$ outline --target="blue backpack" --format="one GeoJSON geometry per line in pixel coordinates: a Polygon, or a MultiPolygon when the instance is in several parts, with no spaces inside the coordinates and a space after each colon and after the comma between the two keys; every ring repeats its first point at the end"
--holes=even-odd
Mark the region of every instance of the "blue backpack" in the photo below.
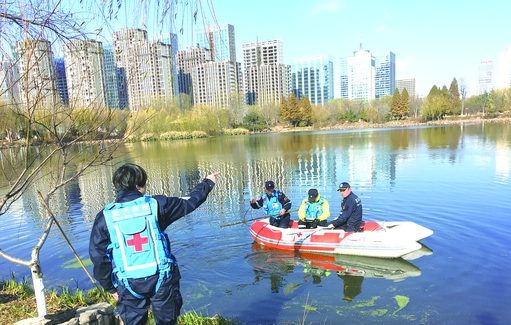
{"type": "Polygon", "coordinates": [[[149,195],[126,203],[109,203],[103,211],[112,243],[107,248],[107,255],[113,263],[112,279],[115,286],[117,287],[116,277],[134,296],[140,299],[145,298],[132,290],[127,279],[131,278],[135,279],[148,277],[159,273],[159,279],[155,289],[156,294],[165,276],[170,276],[172,264],[176,265],[175,260],[170,252],[168,239],[165,233],[160,230],[158,223],[158,212],[157,201],[149,195]]]}

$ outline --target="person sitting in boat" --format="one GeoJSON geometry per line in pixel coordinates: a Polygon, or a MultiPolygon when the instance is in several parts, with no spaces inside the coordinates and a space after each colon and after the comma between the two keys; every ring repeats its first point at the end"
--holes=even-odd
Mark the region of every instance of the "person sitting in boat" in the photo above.
{"type": "Polygon", "coordinates": [[[290,215],[288,212],[291,208],[292,203],[282,191],[275,189],[275,185],[273,181],[266,181],[264,188],[265,192],[258,200],[252,199],[250,200],[250,204],[253,209],[258,209],[262,207],[267,215],[270,217],[269,220],[270,225],[282,228],[288,228],[290,221],[290,215]]]}
{"type": "Polygon", "coordinates": [[[299,228],[317,228],[317,226],[326,226],[327,224],[326,220],[330,215],[329,203],[326,199],[320,196],[317,189],[311,189],[308,191],[308,195],[302,202],[298,212],[299,220],[298,224],[299,228]]]}
{"type": "Polygon", "coordinates": [[[332,229],[342,229],[348,232],[356,232],[360,231],[361,226],[362,222],[362,213],[363,215],[362,203],[358,196],[353,193],[350,187],[350,184],[346,182],[342,182],[339,186],[338,190],[343,198],[341,205],[341,210],[340,215],[329,223],[328,227],[332,229]]]}

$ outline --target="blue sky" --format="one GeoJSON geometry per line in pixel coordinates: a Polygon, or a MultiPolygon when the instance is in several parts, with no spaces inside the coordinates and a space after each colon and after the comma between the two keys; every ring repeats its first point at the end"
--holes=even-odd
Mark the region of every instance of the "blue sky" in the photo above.
{"type": "MultiPolygon", "coordinates": [[[[396,56],[396,77],[415,76],[418,95],[426,96],[433,85],[449,87],[453,78],[465,80],[469,96],[476,92],[479,62],[491,60],[496,70],[498,63],[498,54],[511,45],[511,0],[489,0],[482,2],[453,0],[400,1],[308,0],[201,0],[196,24],[230,23],[235,26],[237,61],[242,63],[241,44],[250,42],[277,39],[283,40],[285,63],[290,63],[295,58],[316,55],[333,55],[336,70],[341,57],[352,56],[354,51],[358,50],[361,42],[364,49],[377,53],[392,51],[396,56]],[[210,8],[213,3],[214,15],[210,8]]],[[[185,16],[176,31],[183,27],[184,31],[180,36],[180,48],[192,45],[192,25],[189,18],[190,12],[181,10],[185,16]]]]}

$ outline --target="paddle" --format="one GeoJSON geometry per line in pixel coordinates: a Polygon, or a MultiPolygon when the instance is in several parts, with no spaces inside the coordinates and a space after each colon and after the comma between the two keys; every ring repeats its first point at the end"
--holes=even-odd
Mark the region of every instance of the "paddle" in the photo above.
{"type": "Polygon", "coordinates": [[[300,238],[297,242],[299,241],[302,242],[304,241],[312,235],[319,231],[330,229],[327,227],[320,227],[318,226],[317,228],[313,228],[313,229],[317,229],[316,230],[307,234],[304,238],[300,238]]]}
{"type": "MultiPolygon", "coordinates": [[[[272,215],[267,215],[255,218],[245,220],[237,222],[230,223],[222,225],[219,226],[221,227],[225,227],[240,224],[245,223],[251,221],[267,218],[272,217],[278,216],[280,214],[274,214],[272,215]]],[[[299,210],[297,209],[295,210],[290,210],[286,212],[288,213],[295,212],[299,210]]]]}
{"type": "Polygon", "coordinates": [[[316,228],[301,228],[299,227],[296,232],[289,232],[285,234],[290,235],[295,235],[301,232],[303,233],[305,229],[306,230],[314,230],[314,231],[307,233],[306,237],[299,239],[299,241],[302,241],[306,239],[312,235],[319,231],[327,230],[331,230],[330,228],[326,227],[319,226],[316,228]]]}

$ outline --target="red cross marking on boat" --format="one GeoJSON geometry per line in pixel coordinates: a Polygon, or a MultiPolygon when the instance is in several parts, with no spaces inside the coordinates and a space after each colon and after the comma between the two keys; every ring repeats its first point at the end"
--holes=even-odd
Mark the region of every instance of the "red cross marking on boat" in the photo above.
{"type": "Polygon", "coordinates": [[[302,233],[300,231],[297,235],[297,237],[301,237],[302,235],[302,233]]]}
{"type": "Polygon", "coordinates": [[[143,245],[148,243],[148,237],[141,237],[139,232],[138,234],[133,235],[132,239],[127,240],[127,246],[134,246],[136,252],[138,252],[142,251],[143,247],[143,245]]]}

